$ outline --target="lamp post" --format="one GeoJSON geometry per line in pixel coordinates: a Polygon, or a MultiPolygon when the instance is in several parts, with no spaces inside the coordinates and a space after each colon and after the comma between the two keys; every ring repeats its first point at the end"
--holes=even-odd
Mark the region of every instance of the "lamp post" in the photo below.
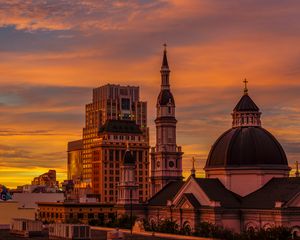
{"type": "Polygon", "coordinates": [[[132,237],[132,189],[130,189],[130,229],[131,239],[132,237]]]}

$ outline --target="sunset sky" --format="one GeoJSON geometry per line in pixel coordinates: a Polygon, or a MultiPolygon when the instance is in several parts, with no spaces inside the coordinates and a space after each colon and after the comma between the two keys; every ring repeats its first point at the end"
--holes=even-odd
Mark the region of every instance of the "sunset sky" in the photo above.
{"type": "Polygon", "coordinates": [[[189,172],[192,155],[197,157],[197,170],[201,172],[210,147],[218,136],[231,126],[231,112],[243,92],[243,78],[249,79],[249,94],[262,111],[262,125],[276,136],[286,151],[290,166],[294,168],[294,161],[300,159],[300,1],[296,0],[155,0],[125,0],[121,1],[103,0],[0,0],[0,176],[0,183],[12,187],[30,182],[33,177],[52,169],[57,169],[59,180],[66,179],[67,142],[81,137],[84,120],[84,105],[92,100],[92,88],[108,83],[140,86],[142,99],[148,102],[148,122],[151,134],[151,144],[154,145],[154,123],[156,98],[160,89],[160,68],[164,41],[168,44],[168,55],[171,72],[171,87],[177,104],[178,134],[177,142],[184,147],[184,170],[189,172]]]}

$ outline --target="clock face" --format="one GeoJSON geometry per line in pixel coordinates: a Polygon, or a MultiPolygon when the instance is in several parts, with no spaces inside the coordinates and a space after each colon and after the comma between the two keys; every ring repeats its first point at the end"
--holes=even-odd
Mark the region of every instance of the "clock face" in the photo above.
{"type": "Polygon", "coordinates": [[[169,166],[170,168],[174,167],[174,162],[173,161],[169,161],[169,166]]]}
{"type": "Polygon", "coordinates": [[[158,160],[156,164],[157,166],[158,169],[160,166],[160,162],[158,160]]]}

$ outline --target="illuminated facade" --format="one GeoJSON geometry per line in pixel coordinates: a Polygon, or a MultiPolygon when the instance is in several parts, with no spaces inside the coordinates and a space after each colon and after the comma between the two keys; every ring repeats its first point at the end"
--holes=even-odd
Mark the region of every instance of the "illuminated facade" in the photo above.
{"type": "Polygon", "coordinates": [[[82,179],[83,175],[82,155],[83,151],[83,141],[81,140],[76,140],[78,141],[73,141],[68,143],[68,180],[72,180],[75,181],[79,179],[82,179]]]}
{"type": "Polygon", "coordinates": [[[41,185],[43,186],[54,187],[58,185],[58,182],[56,180],[56,171],[54,170],[49,170],[48,172],[43,174],[39,176],[34,178],[32,181],[32,185],[41,185]]]}
{"type": "Polygon", "coordinates": [[[136,162],[135,174],[138,187],[138,198],[139,202],[147,201],[149,194],[149,146],[148,139],[143,134],[138,125],[134,121],[126,120],[109,120],[99,129],[99,136],[92,146],[92,183],[93,193],[100,195],[100,202],[112,202],[116,203],[118,198],[118,186],[121,176],[120,168],[128,145],[129,148],[136,162]]]}
{"type": "Polygon", "coordinates": [[[92,103],[86,104],[85,125],[83,129],[83,180],[90,180],[92,176],[92,154],[91,147],[94,141],[98,136],[98,129],[105,124],[106,120],[133,120],[141,129],[145,138],[148,142],[147,113],[147,102],[140,101],[139,92],[139,87],[131,86],[124,86],[107,84],[107,85],[93,89],[93,96],[92,103]]]}

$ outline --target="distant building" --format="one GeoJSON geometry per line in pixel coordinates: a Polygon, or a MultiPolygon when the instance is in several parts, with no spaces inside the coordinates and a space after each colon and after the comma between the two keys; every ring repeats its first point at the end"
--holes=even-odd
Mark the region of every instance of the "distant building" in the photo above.
{"type": "Polygon", "coordinates": [[[58,186],[58,182],[56,180],[56,171],[54,170],[49,170],[48,172],[43,174],[39,176],[34,178],[32,181],[32,185],[44,186],[51,187],[56,187],[58,186]]]}
{"type": "Polygon", "coordinates": [[[149,146],[148,142],[140,128],[134,121],[128,120],[107,120],[105,124],[99,129],[98,137],[92,145],[92,183],[93,193],[100,195],[100,201],[105,202],[116,203],[118,196],[118,184],[120,183],[121,175],[120,169],[128,145],[132,155],[136,162],[135,171],[136,181],[138,185],[138,199],[140,203],[147,200],[149,196],[149,146]]]}
{"type": "Polygon", "coordinates": [[[37,218],[42,221],[61,223],[76,222],[78,221],[86,224],[90,222],[89,221],[97,219],[100,222],[112,221],[117,218],[116,211],[113,204],[89,203],[80,203],[64,202],[54,203],[44,201],[46,202],[39,202],[38,205],[39,206],[37,214],[37,218]]]}
{"type": "Polygon", "coordinates": [[[83,152],[83,140],[75,140],[77,141],[72,141],[68,143],[68,180],[73,180],[73,181],[84,178],[83,177],[83,158],[82,160],[83,152]]]}
{"type": "Polygon", "coordinates": [[[107,84],[107,85],[93,89],[93,96],[92,103],[86,104],[85,125],[83,129],[83,179],[88,180],[92,178],[92,150],[91,148],[94,141],[98,136],[99,129],[109,120],[133,120],[141,129],[146,139],[148,139],[147,114],[147,103],[140,100],[139,91],[139,87],[131,86],[124,86],[107,84]]]}

